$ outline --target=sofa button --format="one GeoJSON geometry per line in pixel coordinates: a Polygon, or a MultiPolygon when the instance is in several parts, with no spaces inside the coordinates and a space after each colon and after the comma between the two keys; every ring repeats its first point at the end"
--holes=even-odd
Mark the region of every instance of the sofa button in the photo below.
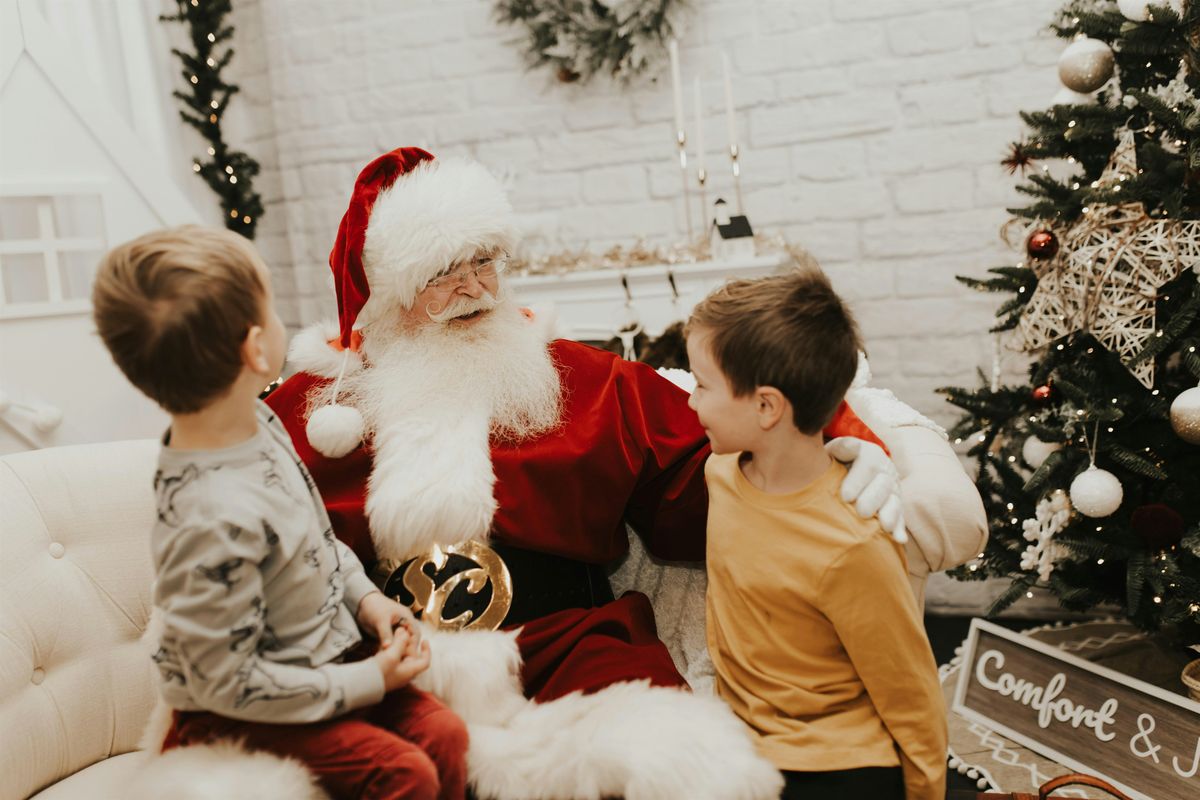
{"type": "Polygon", "coordinates": [[[49,553],[52,557],[57,559],[62,557],[65,553],[65,548],[63,544],[59,542],[52,542],[49,546],[49,553]]]}
{"type": "Polygon", "coordinates": [[[45,673],[44,668],[38,667],[33,670],[31,679],[33,684],[39,685],[44,681],[45,673]]]}

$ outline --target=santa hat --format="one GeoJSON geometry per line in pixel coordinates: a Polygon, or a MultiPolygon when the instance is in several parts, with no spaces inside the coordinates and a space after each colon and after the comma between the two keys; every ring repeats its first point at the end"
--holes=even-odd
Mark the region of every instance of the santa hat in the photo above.
{"type": "Polygon", "coordinates": [[[398,307],[410,308],[424,286],[459,260],[469,258],[482,249],[510,250],[515,237],[512,209],[499,182],[484,167],[470,160],[450,158],[438,161],[423,148],[405,147],[384,154],[367,165],[358,176],[329,260],[337,295],[340,349],[344,350],[331,404],[313,412],[306,427],[309,441],[318,452],[337,459],[361,444],[364,425],[359,411],[337,404],[337,396],[354,343],[355,327],[394,312],[398,307]]]}

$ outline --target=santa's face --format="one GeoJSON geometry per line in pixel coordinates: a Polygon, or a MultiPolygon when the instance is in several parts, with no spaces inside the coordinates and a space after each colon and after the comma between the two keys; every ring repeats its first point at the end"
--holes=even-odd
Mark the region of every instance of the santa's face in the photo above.
{"type": "Polygon", "coordinates": [[[411,308],[401,310],[401,315],[408,328],[433,324],[472,327],[493,311],[498,302],[500,275],[506,265],[503,254],[493,251],[481,251],[468,261],[455,263],[443,273],[430,281],[417,295],[411,308]]]}

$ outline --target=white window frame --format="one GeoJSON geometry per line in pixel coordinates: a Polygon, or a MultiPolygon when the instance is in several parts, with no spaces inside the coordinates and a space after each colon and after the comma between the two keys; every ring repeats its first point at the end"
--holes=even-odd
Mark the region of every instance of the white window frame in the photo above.
{"type": "Polygon", "coordinates": [[[0,239],[0,320],[87,314],[92,309],[88,298],[64,298],[59,261],[59,252],[93,252],[99,254],[106,252],[111,236],[110,204],[106,183],[99,181],[0,184],[0,198],[49,198],[75,196],[95,197],[99,200],[103,231],[101,237],[61,237],[55,229],[52,203],[40,203],[37,209],[38,237],[33,239],[0,239]],[[42,255],[47,287],[46,301],[12,303],[6,298],[3,277],[5,255],[42,255]]]}

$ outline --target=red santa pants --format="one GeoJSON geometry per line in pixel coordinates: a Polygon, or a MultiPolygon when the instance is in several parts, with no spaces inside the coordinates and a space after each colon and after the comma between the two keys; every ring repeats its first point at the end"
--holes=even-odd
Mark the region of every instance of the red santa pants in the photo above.
{"type": "Polygon", "coordinates": [[[430,695],[410,686],[388,693],[378,705],[318,723],[298,724],[265,724],[232,719],[205,712],[175,712],[174,722],[165,740],[164,749],[226,739],[237,740],[245,749],[265,751],[301,760],[334,798],[362,798],[366,800],[462,800],[465,795],[468,732],[462,719],[430,695]]]}

